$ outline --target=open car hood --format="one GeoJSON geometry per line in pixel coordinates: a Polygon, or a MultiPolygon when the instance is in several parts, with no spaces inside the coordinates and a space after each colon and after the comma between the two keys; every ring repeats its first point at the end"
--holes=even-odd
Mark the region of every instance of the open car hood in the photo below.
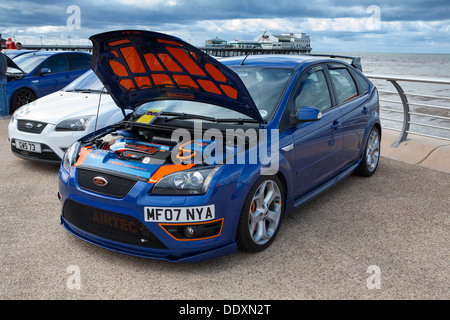
{"type": "Polygon", "coordinates": [[[192,100],[216,105],[234,110],[258,121],[264,122],[256,106],[244,84],[237,74],[204,52],[178,38],[164,34],[146,31],[124,30],[109,32],[95,35],[89,38],[93,43],[93,55],[91,67],[105,86],[116,103],[122,109],[134,109],[143,103],[158,100],[192,100]]]}
{"type": "Polygon", "coordinates": [[[13,68],[17,69],[23,73],[24,75],[25,73],[11,58],[6,55],[5,56],[7,59],[7,67],[9,68],[13,68]]]}

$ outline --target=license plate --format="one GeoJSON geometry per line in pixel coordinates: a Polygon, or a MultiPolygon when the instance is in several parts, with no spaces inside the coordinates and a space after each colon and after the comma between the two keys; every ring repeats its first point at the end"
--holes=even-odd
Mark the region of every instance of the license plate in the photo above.
{"type": "Polygon", "coordinates": [[[16,139],[15,142],[17,150],[18,149],[28,151],[30,152],[41,153],[41,144],[37,143],[35,143],[19,140],[16,139]]]}
{"type": "Polygon", "coordinates": [[[212,220],[215,218],[215,209],[214,205],[207,205],[209,206],[187,207],[144,207],[144,218],[146,222],[174,222],[179,223],[200,222],[212,220]]]}

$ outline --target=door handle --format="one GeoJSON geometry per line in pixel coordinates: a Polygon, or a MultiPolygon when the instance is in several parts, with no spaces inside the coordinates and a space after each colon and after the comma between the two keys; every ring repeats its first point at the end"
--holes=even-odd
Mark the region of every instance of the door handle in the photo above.
{"type": "Polygon", "coordinates": [[[365,116],[368,112],[368,108],[367,107],[363,107],[362,112],[365,116]]]}
{"type": "Polygon", "coordinates": [[[331,127],[331,129],[337,130],[335,129],[337,129],[341,126],[341,122],[337,121],[334,121],[331,127]]]}
{"type": "Polygon", "coordinates": [[[286,146],[280,149],[283,151],[287,152],[293,150],[294,148],[293,144],[289,144],[291,145],[286,146]]]}

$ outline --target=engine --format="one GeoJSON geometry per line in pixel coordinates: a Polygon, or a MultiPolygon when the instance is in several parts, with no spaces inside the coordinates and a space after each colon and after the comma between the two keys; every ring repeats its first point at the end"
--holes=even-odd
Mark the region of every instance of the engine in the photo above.
{"type": "Polygon", "coordinates": [[[229,147],[226,141],[205,140],[201,139],[185,141],[173,141],[170,136],[159,133],[155,134],[147,130],[133,130],[129,131],[121,129],[96,139],[94,143],[98,149],[115,153],[117,159],[121,160],[139,162],[145,164],[156,164],[161,165],[183,163],[203,163],[212,164],[223,160],[229,147]]]}

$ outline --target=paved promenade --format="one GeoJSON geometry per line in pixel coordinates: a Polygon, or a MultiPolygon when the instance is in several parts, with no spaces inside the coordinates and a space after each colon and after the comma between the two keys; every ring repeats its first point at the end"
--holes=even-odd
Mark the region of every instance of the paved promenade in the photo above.
{"type": "Polygon", "coordinates": [[[382,152],[382,156],[392,159],[405,162],[411,164],[416,164],[423,167],[447,173],[450,173],[450,141],[430,138],[412,134],[409,135],[407,140],[403,142],[397,147],[392,147],[392,143],[398,139],[399,133],[391,130],[383,130],[382,152]]]}
{"type": "Polygon", "coordinates": [[[148,260],[112,252],[82,241],[66,232],[59,223],[60,204],[56,196],[58,189],[57,180],[58,166],[25,161],[12,155],[7,138],[7,120],[0,120],[0,262],[0,299],[150,299],[217,299],[221,300],[272,299],[449,299],[450,197],[450,143],[413,137],[395,150],[389,146],[397,138],[396,133],[386,131],[383,137],[381,162],[378,172],[370,179],[352,176],[300,208],[283,221],[278,237],[270,248],[258,254],[238,253],[218,259],[195,264],[173,264],[161,261],[148,260]],[[72,287],[70,282],[73,270],[79,270],[81,288],[72,287]]]}

